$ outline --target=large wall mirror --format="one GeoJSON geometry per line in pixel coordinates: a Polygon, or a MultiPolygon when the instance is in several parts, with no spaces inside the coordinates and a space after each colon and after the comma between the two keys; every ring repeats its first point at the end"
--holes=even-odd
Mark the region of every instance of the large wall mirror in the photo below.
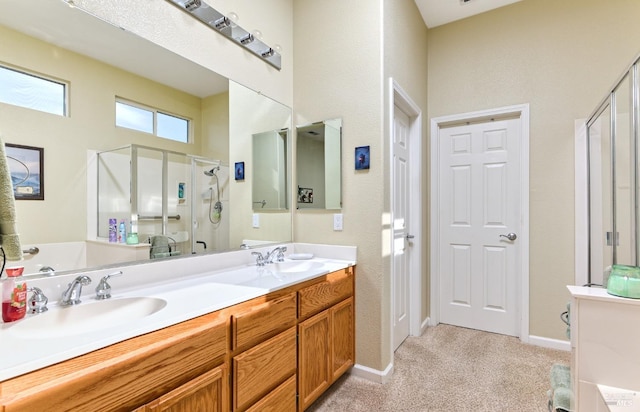
{"type": "Polygon", "coordinates": [[[331,119],[311,124],[297,127],[296,171],[297,185],[297,208],[301,210],[308,209],[342,209],[341,184],[341,140],[342,119],[331,119]]]}
{"type": "Polygon", "coordinates": [[[67,115],[56,115],[0,102],[0,135],[5,143],[25,145],[44,149],[45,200],[17,200],[18,231],[24,248],[39,247],[38,255],[26,255],[23,263],[28,272],[38,272],[39,268],[51,266],[57,273],[102,265],[108,262],[120,264],[148,259],[150,253],[140,250],[153,234],[172,233],[180,256],[238,249],[244,242],[256,244],[291,241],[291,214],[287,207],[291,155],[284,152],[280,168],[272,178],[284,183],[284,199],[278,213],[264,213],[259,229],[252,225],[253,205],[252,181],[254,164],[260,164],[260,151],[252,158],[251,140],[259,133],[271,130],[288,136],[291,125],[291,108],[219,75],[150,42],[59,1],[33,2],[9,0],[0,2],[0,66],[59,82],[67,88],[67,115]],[[111,178],[130,165],[135,156],[137,165],[136,185],[143,191],[157,186],[160,193],[139,194],[135,213],[148,221],[140,223],[140,245],[123,245],[126,252],[92,253],[96,245],[108,244],[108,217],[126,221],[128,230],[132,222],[130,174],[124,173],[123,181],[112,179],[106,196],[109,210],[98,216],[98,170],[111,178]],[[190,123],[188,142],[180,142],[116,125],[116,99],[188,119],[190,123]],[[244,161],[247,172],[242,180],[234,179],[234,164],[244,161]],[[110,153],[110,164],[100,163],[98,153],[110,153]],[[157,219],[156,211],[168,211],[170,219],[157,219]],[[163,173],[161,152],[168,156],[163,173]]]}

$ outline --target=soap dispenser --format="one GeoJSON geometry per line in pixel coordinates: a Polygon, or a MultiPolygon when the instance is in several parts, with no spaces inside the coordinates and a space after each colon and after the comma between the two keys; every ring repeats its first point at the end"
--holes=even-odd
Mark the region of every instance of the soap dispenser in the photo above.
{"type": "Polygon", "coordinates": [[[4,322],[11,322],[19,320],[25,316],[27,307],[27,287],[26,282],[22,279],[22,274],[24,270],[23,266],[6,268],[7,277],[2,282],[2,318],[4,322]]]}

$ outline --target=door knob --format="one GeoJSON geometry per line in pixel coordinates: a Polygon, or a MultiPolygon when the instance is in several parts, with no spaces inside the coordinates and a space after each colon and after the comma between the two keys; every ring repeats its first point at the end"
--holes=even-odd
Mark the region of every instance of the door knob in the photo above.
{"type": "Polygon", "coordinates": [[[414,238],[416,237],[413,235],[408,234],[404,237],[408,240],[410,240],[414,238]]]}
{"type": "Polygon", "coordinates": [[[509,233],[505,235],[503,234],[500,235],[500,237],[503,237],[509,239],[507,240],[513,241],[517,239],[517,235],[514,233],[509,233]]]}

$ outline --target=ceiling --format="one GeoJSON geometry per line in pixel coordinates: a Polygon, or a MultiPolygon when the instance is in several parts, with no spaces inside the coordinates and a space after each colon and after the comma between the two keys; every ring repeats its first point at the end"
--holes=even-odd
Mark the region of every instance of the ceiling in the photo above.
{"type": "Polygon", "coordinates": [[[424,21],[428,28],[432,28],[465,18],[514,3],[518,2],[523,0],[414,0],[418,7],[424,21]]]}

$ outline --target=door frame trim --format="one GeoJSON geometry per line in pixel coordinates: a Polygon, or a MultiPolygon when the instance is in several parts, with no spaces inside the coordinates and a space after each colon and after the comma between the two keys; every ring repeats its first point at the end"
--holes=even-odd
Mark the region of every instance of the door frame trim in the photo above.
{"type": "Polygon", "coordinates": [[[440,162],[439,155],[439,131],[443,126],[480,120],[487,120],[495,116],[519,115],[521,122],[520,181],[521,191],[521,213],[519,233],[519,240],[521,244],[521,275],[517,281],[519,308],[518,306],[520,339],[524,343],[529,343],[529,196],[529,143],[530,139],[529,122],[530,111],[529,103],[432,118],[430,129],[431,172],[430,177],[430,226],[431,230],[430,245],[430,325],[435,326],[440,322],[440,297],[438,292],[440,286],[438,269],[439,265],[439,228],[439,190],[438,179],[440,162]]]}
{"type": "MultiPolygon", "coordinates": [[[[408,231],[415,234],[412,244],[410,259],[409,329],[409,336],[420,336],[422,332],[422,318],[421,314],[423,281],[422,268],[422,238],[424,234],[422,230],[422,220],[423,208],[421,200],[422,164],[422,110],[396,80],[389,76],[389,104],[388,108],[389,164],[391,164],[393,157],[393,133],[395,106],[399,107],[409,118],[410,122],[409,129],[409,136],[411,148],[411,155],[410,160],[412,166],[410,172],[411,181],[409,193],[410,197],[410,224],[408,231]]],[[[390,200],[389,241],[389,250],[393,252],[393,231],[391,226],[393,221],[392,199],[394,186],[394,171],[389,167],[390,200]]],[[[389,289],[391,320],[390,337],[392,360],[394,351],[393,344],[393,303],[394,299],[392,286],[389,289]]],[[[391,264],[390,273],[392,283],[393,281],[395,265],[391,264]]]]}

